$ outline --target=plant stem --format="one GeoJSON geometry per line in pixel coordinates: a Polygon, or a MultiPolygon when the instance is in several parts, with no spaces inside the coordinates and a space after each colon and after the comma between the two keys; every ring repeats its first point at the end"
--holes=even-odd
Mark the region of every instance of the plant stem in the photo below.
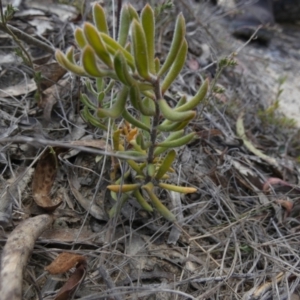
{"type": "MultiPolygon", "coordinates": [[[[149,163],[153,163],[154,157],[154,149],[156,144],[157,134],[157,127],[159,124],[160,114],[160,110],[157,101],[162,98],[162,96],[159,77],[157,77],[152,83],[154,88],[155,98],[155,110],[156,112],[153,118],[153,120],[151,128],[150,137],[151,144],[149,148],[147,161],[149,165],[149,163]]],[[[148,174],[145,180],[145,183],[150,182],[151,178],[149,174],[148,174]]]]}
{"type": "Polygon", "coordinates": [[[43,42],[35,38],[16,28],[8,24],[4,25],[5,24],[0,22],[0,30],[9,34],[9,35],[13,35],[17,38],[29,44],[36,46],[40,48],[46,52],[53,54],[55,53],[55,49],[43,42]]]}
{"type": "Polygon", "coordinates": [[[5,18],[3,13],[3,9],[2,0],[0,0],[0,5],[1,21],[0,25],[2,25],[0,28],[1,30],[1,27],[4,27],[4,30],[10,35],[21,50],[25,55],[27,59],[27,62],[32,69],[33,69],[33,64],[31,58],[29,54],[24,47],[21,42],[18,38],[10,29],[7,24],[7,20],[5,18]]]}

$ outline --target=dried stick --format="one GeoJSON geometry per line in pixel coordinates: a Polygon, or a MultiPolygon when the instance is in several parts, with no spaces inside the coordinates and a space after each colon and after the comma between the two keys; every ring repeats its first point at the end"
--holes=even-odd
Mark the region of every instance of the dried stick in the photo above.
{"type": "Polygon", "coordinates": [[[36,239],[53,223],[53,216],[51,215],[43,214],[26,220],[17,226],[13,231],[8,238],[2,254],[2,258],[0,276],[0,294],[2,300],[22,300],[22,290],[23,270],[26,266],[29,257],[33,249],[36,239]]]}

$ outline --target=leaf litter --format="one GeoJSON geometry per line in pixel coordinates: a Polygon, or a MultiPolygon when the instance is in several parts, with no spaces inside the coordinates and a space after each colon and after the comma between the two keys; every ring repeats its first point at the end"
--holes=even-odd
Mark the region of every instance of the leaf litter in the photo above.
{"type": "MultiPolygon", "coordinates": [[[[44,95],[40,103],[36,102],[33,94],[37,87],[30,86],[32,74],[18,77],[7,64],[1,72],[0,119],[2,153],[4,158],[1,162],[2,219],[1,244],[2,249],[1,292],[11,292],[21,299],[69,299],[72,293],[77,299],[224,299],[291,299],[299,293],[299,165],[299,130],[269,123],[258,114],[265,116],[277,89],[275,70],[295,74],[299,63],[295,52],[289,50],[289,35],[298,33],[288,26],[282,26],[283,34],[278,34],[267,48],[242,42],[232,38],[227,30],[229,21],[221,18],[222,8],[203,3],[197,4],[192,1],[178,1],[171,10],[163,13],[160,17],[158,32],[161,59],[165,57],[165,46],[176,14],[182,10],[187,20],[189,49],[187,65],[169,96],[175,99],[178,91],[193,95],[200,83],[200,76],[209,77],[214,88],[204,106],[199,108],[199,118],[193,125],[201,139],[179,151],[173,181],[198,187],[197,193],[179,198],[173,194],[162,194],[160,198],[171,204],[179,222],[171,226],[156,215],[142,210],[136,202],[130,199],[121,209],[118,217],[111,220],[107,218],[108,211],[115,204],[106,191],[113,161],[103,154],[111,151],[100,131],[79,122],[78,89],[83,89],[72,77],[64,75],[32,45],[30,51],[41,65],[51,64],[52,72],[43,76],[51,80],[41,85],[44,95]],[[69,270],[59,278],[44,272],[44,267],[61,255],[64,263],[75,255],[69,270]],[[219,63],[227,54],[237,52],[238,65],[229,67],[219,74],[219,63]],[[40,130],[32,126],[26,131],[18,122],[22,119],[37,118],[40,130]],[[36,165],[33,178],[23,176],[24,167],[30,174],[32,160],[36,165]],[[33,208],[33,198],[40,209],[48,211],[47,215],[33,208]],[[284,60],[290,63],[291,67],[281,64],[284,60]],[[44,153],[39,157],[39,153],[44,147],[44,153]]],[[[72,27],[80,18],[72,7],[71,20],[67,22],[50,13],[42,17],[46,26],[40,34],[54,47],[64,49],[73,44],[72,27]]],[[[10,24],[25,31],[30,29],[14,18],[10,24]]],[[[285,83],[289,92],[293,87],[294,79],[285,83]]],[[[29,10],[28,14],[38,25],[39,19],[29,10]]],[[[1,34],[1,39],[10,47],[11,41],[1,34]]],[[[136,1],[135,6],[140,9],[145,3],[136,1]]],[[[112,7],[108,3],[105,8],[112,15],[112,7]]],[[[22,64],[18,63],[18,69],[24,71],[22,64]]]]}

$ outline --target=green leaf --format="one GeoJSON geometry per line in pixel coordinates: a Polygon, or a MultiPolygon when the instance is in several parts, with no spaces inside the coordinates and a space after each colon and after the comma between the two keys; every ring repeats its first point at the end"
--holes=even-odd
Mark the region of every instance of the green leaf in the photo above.
{"type": "Polygon", "coordinates": [[[187,52],[188,48],[187,41],[186,43],[185,39],[172,65],[163,81],[163,82],[161,86],[162,94],[164,94],[179,74],[181,71],[185,63],[186,59],[187,52]]]}
{"type": "Polygon", "coordinates": [[[97,65],[97,62],[94,51],[91,46],[88,45],[83,49],[82,54],[82,64],[84,69],[90,76],[95,77],[101,77],[105,76],[105,73],[100,70],[97,65]]]}
{"type": "Polygon", "coordinates": [[[126,61],[124,56],[121,51],[118,50],[114,58],[114,67],[116,74],[121,82],[126,85],[129,86],[133,86],[136,82],[129,72],[129,68],[126,61]]]}
{"type": "Polygon", "coordinates": [[[129,31],[130,27],[131,19],[129,11],[128,6],[126,3],[122,8],[121,10],[120,21],[118,39],[118,43],[123,47],[125,47],[129,31]]]}
{"type": "Polygon", "coordinates": [[[89,44],[93,49],[100,60],[102,60],[109,68],[113,69],[113,63],[105,44],[103,42],[101,37],[98,33],[97,29],[91,24],[89,23],[85,23],[83,29],[85,37],[87,40],[89,44]]]}
{"type": "Polygon", "coordinates": [[[76,28],[74,34],[75,40],[76,42],[79,47],[79,48],[83,49],[86,45],[87,44],[86,40],[84,36],[83,30],[80,28],[76,28]]]}
{"type": "Polygon", "coordinates": [[[105,124],[101,123],[99,119],[95,118],[89,111],[88,107],[86,106],[85,106],[82,112],[82,115],[86,122],[87,122],[96,127],[104,130],[107,131],[107,126],[105,124]]]}
{"type": "Polygon", "coordinates": [[[172,165],[176,157],[176,153],[175,150],[170,150],[165,157],[160,166],[155,176],[156,179],[159,180],[167,173],[169,169],[172,165]]]}
{"type": "Polygon", "coordinates": [[[148,58],[149,68],[151,73],[154,74],[156,73],[155,68],[154,56],[155,54],[155,23],[154,12],[148,3],[144,8],[141,13],[141,21],[143,29],[145,34],[148,53],[148,58]]]}
{"type": "Polygon", "coordinates": [[[127,98],[128,94],[128,88],[125,86],[123,86],[122,90],[118,92],[118,95],[116,100],[114,104],[108,109],[99,108],[97,112],[98,117],[103,118],[103,117],[118,118],[122,113],[124,111],[127,98]]]}
{"type": "Polygon", "coordinates": [[[132,55],[117,42],[108,35],[104,33],[100,33],[101,38],[102,38],[106,45],[109,52],[114,56],[118,50],[120,50],[124,56],[131,69],[134,71],[135,69],[135,65],[134,60],[132,55]]]}
{"type": "Polygon", "coordinates": [[[74,59],[74,47],[70,47],[66,52],[66,57],[72,64],[76,64],[75,60],[74,59]]]}
{"type": "Polygon", "coordinates": [[[143,209],[149,212],[152,212],[153,210],[153,209],[148,203],[142,195],[139,190],[135,190],[133,193],[133,195],[139,203],[143,209]]]}
{"type": "Polygon", "coordinates": [[[175,110],[181,112],[193,109],[204,99],[207,93],[209,84],[209,82],[207,78],[203,83],[198,91],[194,97],[193,97],[187,102],[175,108],[175,110]]]}
{"type": "Polygon", "coordinates": [[[96,110],[97,108],[95,104],[91,102],[87,95],[83,93],[80,93],[80,99],[83,104],[87,107],[91,109],[96,110]]]}
{"type": "Polygon", "coordinates": [[[93,20],[95,25],[98,30],[98,31],[103,32],[107,34],[109,34],[106,18],[106,15],[104,10],[101,5],[100,5],[96,3],[93,7],[93,20]]]}
{"type": "Polygon", "coordinates": [[[156,114],[156,110],[155,103],[151,98],[145,97],[139,104],[139,109],[142,114],[146,116],[154,116],[156,114]]]}
{"type": "Polygon", "coordinates": [[[166,206],[164,206],[154,193],[153,190],[154,187],[152,183],[150,182],[145,185],[141,187],[146,191],[150,198],[154,206],[157,210],[163,217],[169,221],[173,222],[176,221],[176,218],[172,212],[170,212],[166,206]]]}
{"type": "Polygon", "coordinates": [[[169,52],[163,65],[159,71],[157,75],[161,76],[170,68],[174,61],[177,55],[178,51],[178,49],[180,49],[185,38],[185,21],[183,16],[181,12],[177,18],[173,38],[169,52]]]}
{"type": "Polygon", "coordinates": [[[56,50],[55,55],[57,61],[65,68],[70,71],[79,76],[87,76],[87,74],[83,68],[82,67],[75,64],[69,61],[66,57],[60,50],[56,50]]]}
{"type": "Polygon", "coordinates": [[[132,38],[134,58],[137,71],[142,78],[147,80],[151,80],[151,77],[149,71],[149,65],[148,63],[149,59],[148,55],[146,39],[144,31],[140,23],[135,20],[134,19],[132,26],[132,38]]]}
{"type": "Polygon", "coordinates": [[[162,114],[167,120],[178,122],[180,121],[191,120],[194,116],[195,118],[196,113],[193,111],[178,112],[174,109],[169,106],[165,99],[159,99],[158,102],[159,107],[162,114]]]}
{"type": "Polygon", "coordinates": [[[131,4],[129,2],[128,6],[128,10],[131,18],[131,20],[135,20],[134,19],[138,21],[139,21],[139,17],[137,12],[131,4]]]}
{"type": "Polygon", "coordinates": [[[137,118],[131,115],[126,108],[125,108],[122,114],[122,117],[128,122],[132,125],[136,127],[146,131],[150,133],[150,127],[145,124],[137,119],[137,118]]]}

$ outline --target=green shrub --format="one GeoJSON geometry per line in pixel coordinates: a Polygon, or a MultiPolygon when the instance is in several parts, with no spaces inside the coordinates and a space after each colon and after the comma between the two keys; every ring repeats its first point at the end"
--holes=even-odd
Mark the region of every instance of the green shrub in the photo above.
{"type": "MultiPolygon", "coordinates": [[[[77,28],[74,33],[77,44],[81,52],[81,62],[77,64],[74,57],[74,48],[70,48],[64,55],[59,49],[56,53],[56,60],[68,70],[79,76],[96,78],[96,91],[88,81],[88,87],[98,99],[98,104],[93,103],[85,93],[80,96],[84,106],[83,115],[87,122],[104,130],[108,130],[109,120],[113,120],[113,131],[112,135],[114,152],[125,154],[133,158],[126,160],[128,168],[121,178],[116,178],[116,169],[112,174],[113,184],[107,186],[115,200],[120,192],[122,202],[126,201],[129,195],[133,195],[144,209],[151,212],[154,208],[146,202],[148,198],[160,214],[170,221],[175,221],[175,217],[161,202],[156,195],[156,187],[181,193],[192,193],[197,190],[192,187],[178,186],[164,182],[169,178],[168,173],[173,171],[172,165],[177,156],[174,148],[183,146],[195,139],[195,132],[186,133],[185,129],[191,120],[195,118],[196,113],[193,109],[205,98],[208,88],[208,80],[204,81],[197,93],[188,102],[186,96],[182,96],[175,108],[171,108],[164,98],[166,92],[179,74],[185,63],[188,47],[185,38],[185,21],[182,13],[177,17],[173,39],[167,56],[163,64],[155,56],[155,21],[154,12],[150,6],[146,5],[139,16],[135,9],[129,4],[124,5],[121,12],[119,35],[116,41],[109,34],[105,12],[101,6],[97,4],[93,6],[94,25],[86,22],[82,28],[77,28]],[[109,108],[103,99],[114,82],[118,82],[118,91],[115,95],[113,104],[109,108]],[[105,89],[104,77],[111,80],[105,89]]],[[[117,205],[110,212],[113,216],[116,211],[117,205]]]]}

